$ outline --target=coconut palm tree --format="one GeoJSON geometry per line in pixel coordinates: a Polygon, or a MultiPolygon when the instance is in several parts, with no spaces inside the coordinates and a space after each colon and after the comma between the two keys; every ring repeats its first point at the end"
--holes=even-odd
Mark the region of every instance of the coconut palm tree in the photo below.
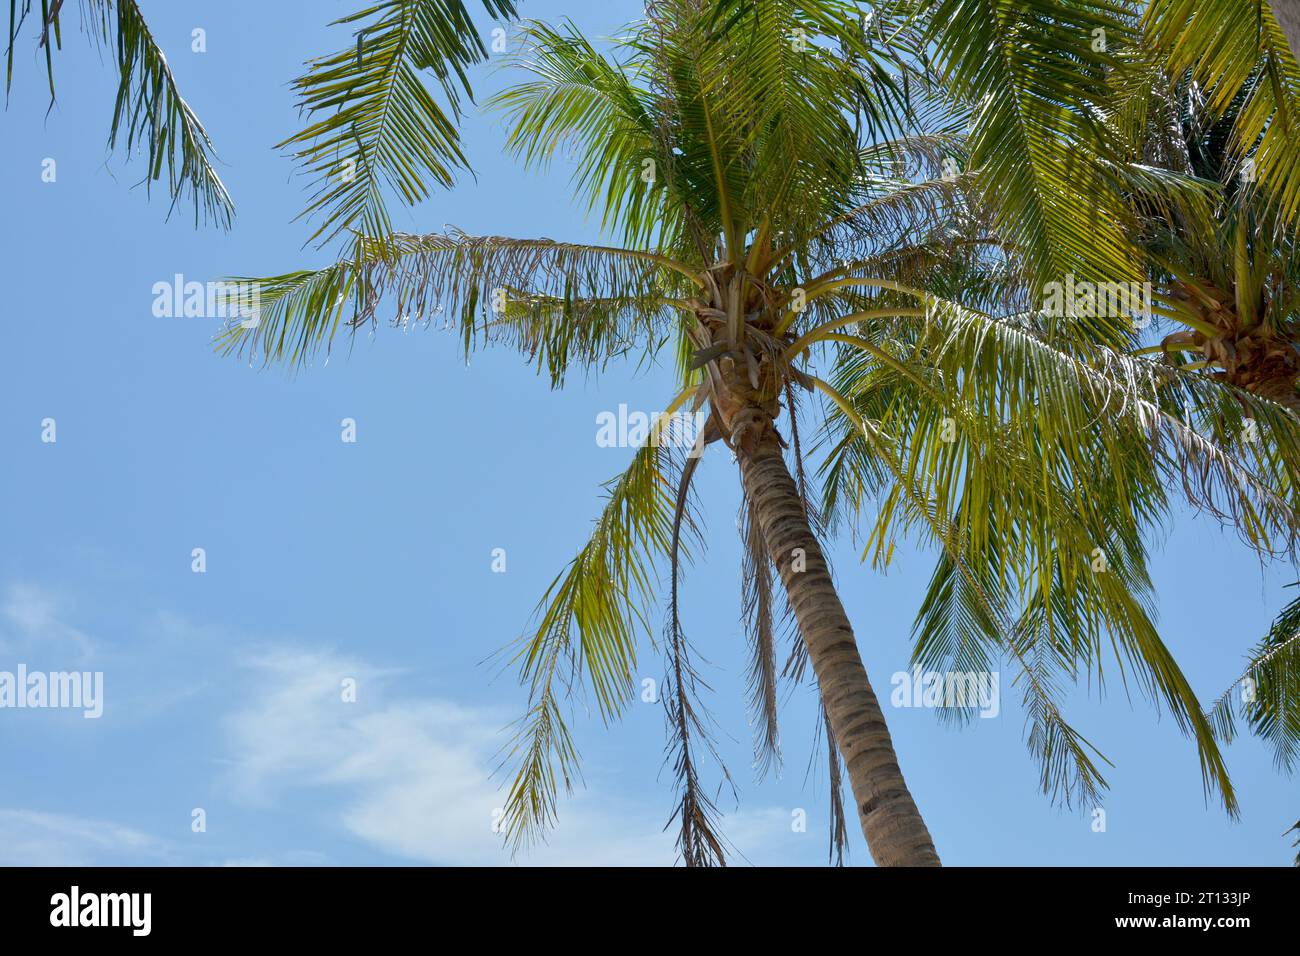
{"type": "Polygon", "coordinates": [[[1113,351],[1129,332],[1118,317],[1048,324],[1025,301],[1031,272],[996,234],[974,179],[945,162],[964,147],[954,128],[926,124],[912,101],[920,53],[863,30],[855,5],[824,0],[772,0],[754,5],[663,0],[606,57],[573,29],[531,24],[519,62],[533,77],[494,99],[511,117],[510,149],[532,164],[572,151],[575,187],[620,242],[606,246],[461,234],[358,234],[349,257],[327,268],[263,279],[261,324],[230,329],[227,348],[298,362],[329,345],[338,328],[372,322],[386,301],[403,321],[455,315],[467,350],[492,341],[515,347],[560,385],[573,369],[597,370],[614,357],[671,350],[682,384],[667,413],[700,409],[707,422],[690,449],[675,447],[661,418],[609,493],[590,540],[550,588],[516,656],[532,700],[510,751],[517,768],[503,822],[515,841],[528,841],[556,819],[558,791],[573,784],[578,758],[562,707],[568,688],[582,678],[609,719],[633,693],[637,644],[660,597],[668,607],[666,711],[679,783],[678,847],[687,864],[722,862],[726,850],[699,769],[708,726],[676,600],[681,555],[701,532],[689,485],[700,455],[721,441],[735,457],[743,486],[753,695],[761,755],[775,751],[777,581],[800,638],[786,670],[795,676],[811,663],[833,747],[841,754],[867,844],[878,864],[936,864],[939,858],[904,777],[820,544],[823,527],[810,497],[796,411],[804,394],[824,416],[829,517],[857,521],[869,500],[884,502],[871,549],[883,562],[898,535],[917,530],[945,554],[933,590],[930,652],[984,664],[967,632],[989,633],[1024,675],[1033,749],[1049,790],[1082,797],[1104,785],[1089,744],[1065,721],[1055,696],[1061,681],[1099,672],[1106,643],[1196,739],[1205,780],[1234,809],[1232,787],[1198,702],[1151,622],[1143,533],[1168,510],[1171,481],[1241,525],[1256,544],[1291,542],[1296,516],[1271,487],[1300,456],[1297,442],[1227,448],[1210,443],[1173,413],[1170,381],[1217,415],[1274,422],[1285,413],[1264,399],[1244,410],[1222,383],[1113,351]],[[669,570],[666,596],[655,583],[658,561],[669,570]]]}
{"type": "Polygon", "coordinates": [[[1224,115],[1211,110],[1196,85],[1185,78],[1155,89],[1145,150],[1149,161],[1187,178],[1191,188],[1203,191],[1204,201],[1191,203],[1167,215],[1143,217],[1138,240],[1152,265],[1150,274],[1163,307],[1160,312],[1176,329],[1146,351],[1179,358],[1183,368],[1200,369],[1238,388],[1269,399],[1300,415],[1300,301],[1295,291],[1300,272],[1294,231],[1267,196],[1254,189],[1233,158],[1231,143],[1240,110],[1247,106],[1244,93],[1224,115]]]}
{"type": "Polygon", "coordinates": [[[1177,79],[1187,72],[1196,83],[1208,111],[1218,117],[1234,113],[1228,152],[1236,165],[1249,165],[1250,183],[1283,222],[1294,228],[1300,215],[1300,67],[1276,16],[1295,24],[1295,0],[1152,0],[1148,3],[1083,0],[900,0],[892,5],[923,39],[937,75],[949,94],[972,106],[971,139],[972,172],[986,188],[998,190],[995,214],[1002,237],[1017,244],[1040,285],[1069,273],[1080,279],[1134,280],[1143,269],[1143,257],[1125,229],[1122,198],[1129,186],[1116,163],[1133,145],[1113,118],[1158,72],[1177,79]]]}
{"type": "MultiPolygon", "coordinates": [[[[1185,79],[1168,91],[1155,90],[1167,119],[1149,143],[1157,161],[1213,185],[1215,203],[1190,209],[1190,214],[1155,219],[1145,224],[1144,242],[1155,265],[1153,276],[1166,287],[1170,318],[1183,327],[1147,350],[1184,369],[1201,369],[1242,390],[1265,397],[1300,415],[1300,302],[1293,291],[1299,278],[1295,231],[1280,215],[1277,205],[1252,187],[1233,151],[1241,111],[1250,107],[1250,94],[1241,91],[1225,111],[1211,110],[1200,89],[1185,79]]],[[[1272,747],[1277,769],[1290,775],[1300,749],[1300,706],[1299,659],[1300,601],[1293,601],[1279,613],[1268,633],[1248,652],[1248,664],[1240,678],[1211,705],[1208,715],[1221,739],[1229,743],[1236,736],[1238,719],[1272,747]]]]}
{"type": "MultiPolygon", "coordinates": [[[[1069,204],[1096,200],[1119,235],[1119,255],[1091,266],[1115,279],[1131,275],[1134,266],[1155,285],[1153,313],[1169,333],[1133,354],[1156,355],[1181,371],[1164,382],[1162,404],[1187,402],[1183,418],[1214,443],[1234,448],[1243,439],[1290,444],[1294,420],[1272,415],[1267,426],[1252,417],[1199,406],[1182,372],[1195,372],[1232,386],[1244,407],[1259,408],[1256,397],[1300,414],[1300,305],[1293,291],[1297,280],[1295,230],[1300,164],[1300,74],[1294,3],[1252,3],[1192,0],[1125,6],[1055,2],[1006,5],[956,1],[946,4],[919,3],[911,9],[916,24],[934,44],[941,73],[950,80],[996,75],[971,136],[990,145],[988,159],[972,171],[986,184],[1026,181],[1035,188],[986,191],[1005,233],[1028,251],[1042,281],[1080,265],[1057,265],[1050,256],[1053,247],[1071,248],[1087,219],[1069,204]],[[1039,205],[1068,211],[1054,221],[1033,215],[1039,205]],[[1017,135],[1019,123],[1027,150],[1001,150],[1017,135]],[[1083,167],[1083,175],[1056,176],[1083,167]]],[[[1287,609],[1270,637],[1252,652],[1250,671],[1269,692],[1243,714],[1276,745],[1280,767],[1290,765],[1296,687],[1286,679],[1291,617],[1287,609]]],[[[918,651],[946,645],[931,638],[943,620],[927,606],[919,620],[918,651]]],[[[1298,500],[1293,463],[1274,471],[1269,484],[1289,502],[1298,500]]],[[[1230,699],[1225,695],[1210,712],[1217,730],[1231,740],[1230,699]]]]}
{"type": "Polygon", "coordinates": [[[1300,4],[1293,0],[1155,0],[1145,10],[1146,35],[1176,73],[1190,68],[1217,110],[1223,112],[1241,92],[1250,96],[1250,109],[1238,113],[1234,147],[1241,157],[1257,150],[1262,176],[1281,196],[1280,202],[1293,222],[1296,212],[1298,181],[1296,171],[1297,105],[1300,101],[1300,74],[1295,67],[1300,60],[1300,4]]]}

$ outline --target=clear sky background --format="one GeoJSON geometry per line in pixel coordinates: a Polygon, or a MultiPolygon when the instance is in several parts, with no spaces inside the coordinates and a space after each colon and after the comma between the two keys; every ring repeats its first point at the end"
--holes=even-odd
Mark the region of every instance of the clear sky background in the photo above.
{"type": "MultiPolygon", "coordinates": [[[[510,864],[491,821],[503,798],[494,755],[527,699],[512,676],[486,659],[521,633],[545,588],[586,538],[604,481],[623,471],[631,451],[596,446],[596,415],[610,409],[660,410],[672,394],[672,370],[619,368],[556,394],[508,351],[480,353],[467,368],[449,332],[381,328],[294,375],[214,354],[216,320],[153,317],[154,282],[277,273],[326,261],[303,243],[304,183],[272,145],[300,127],[288,83],[305,59],[351,43],[349,30],[325,26],[357,3],[151,0],[141,3],[185,94],[213,137],[239,215],[230,233],[202,227],[138,185],[142,169],[105,149],[116,75],[67,17],[52,111],[33,35],[19,43],[12,103],[0,119],[0,275],[4,276],[6,343],[0,358],[0,669],[103,670],[105,713],[0,710],[0,863],[510,864]],[[339,701],[339,680],[358,680],[357,703],[339,701]],[[57,444],[41,443],[41,419],[57,419],[57,444]],[[507,573],[491,573],[491,549],[507,549],[507,573]],[[207,53],[190,52],[192,28],[207,30],[207,53]],[[207,573],[191,573],[191,549],[206,549],[207,573]],[[357,420],[357,443],[340,441],[342,418],[357,420]],[[41,182],[44,158],[57,160],[57,182],[41,182]],[[206,811],[206,833],[191,832],[193,809],[206,811]]],[[[1040,793],[1008,671],[1000,716],[952,731],[927,710],[886,708],[903,768],[946,864],[1288,864],[1292,851],[1282,833],[1300,814],[1300,795],[1253,738],[1227,750],[1243,810],[1236,823],[1203,797],[1194,747],[1146,702],[1110,679],[1104,700],[1081,689],[1067,713],[1113,762],[1104,833],[1093,832],[1091,808],[1054,808],[1040,793]]],[[[827,859],[827,795],[811,687],[786,695],[781,775],[756,780],[744,700],[744,639],[739,617],[738,476],[728,455],[713,452],[699,471],[710,549],[684,583],[685,626],[700,648],[739,802],[723,797],[724,830],[753,864],[820,864],[827,859]],[[802,808],[808,831],[791,827],[802,808]]],[[[1188,514],[1166,529],[1155,565],[1163,632],[1201,698],[1213,699],[1241,673],[1245,653],[1289,596],[1290,567],[1263,569],[1229,531],[1188,514]]],[[[672,864],[672,774],[663,764],[662,705],[634,702],[610,729],[578,703],[573,717],[586,774],[549,843],[517,862],[672,864]]],[[[472,112],[463,126],[475,173],[416,210],[396,212],[398,228],[585,239],[600,235],[569,197],[566,168],[526,175],[501,154],[501,119],[472,112]]],[[[910,625],[935,555],[904,549],[887,577],[862,566],[850,541],[836,542],[831,558],[870,673],[883,699],[908,660],[910,625]]],[[[526,15],[552,20],[567,14],[592,35],[608,35],[639,14],[638,2],[523,2],[526,15]]],[[[637,671],[659,679],[660,654],[646,645],[637,671]]],[[[476,75],[480,98],[505,78],[485,68],[476,75]]],[[[871,862],[851,817],[852,863],[871,862]]]]}

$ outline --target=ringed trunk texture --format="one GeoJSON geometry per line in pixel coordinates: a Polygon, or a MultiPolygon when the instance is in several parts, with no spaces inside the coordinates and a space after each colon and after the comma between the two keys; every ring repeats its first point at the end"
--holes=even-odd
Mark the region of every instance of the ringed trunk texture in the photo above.
{"type": "Polygon", "coordinates": [[[901,773],[888,728],[859,653],[852,628],[830,577],[828,566],[808,520],[797,486],[787,467],[776,432],[768,426],[753,441],[740,444],[737,451],[745,491],[753,505],[767,551],[779,571],[818,680],[823,703],[847,769],[861,826],[875,863],[880,866],[940,866],[935,846],[901,773]],[[794,550],[802,549],[806,570],[795,571],[794,550]]]}

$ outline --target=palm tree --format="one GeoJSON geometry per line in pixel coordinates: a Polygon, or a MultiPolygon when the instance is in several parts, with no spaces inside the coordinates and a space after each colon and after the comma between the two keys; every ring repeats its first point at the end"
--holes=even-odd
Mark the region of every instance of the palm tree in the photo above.
{"type": "Polygon", "coordinates": [[[900,0],[893,8],[932,59],[933,73],[951,99],[970,110],[968,169],[987,201],[1000,239],[1014,247],[1037,287],[1072,279],[1124,283],[1161,278],[1155,312],[1184,326],[1165,346],[1200,351],[1200,366],[1243,388],[1298,410],[1300,328],[1291,319],[1289,250],[1300,213],[1300,68],[1273,14],[1294,15],[1296,4],[1238,0],[1155,0],[1148,4],[1061,0],[900,0]],[[1212,170],[1189,149],[1187,137],[1212,138],[1212,170]],[[1225,184],[1232,212],[1216,209],[1215,184],[1225,184]],[[1176,249],[1153,239],[1181,230],[1176,249]]]}
{"type": "MultiPolygon", "coordinates": [[[[1200,406],[1187,391],[1189,371],[1231,386],[1244,408],[1259,409],[1258,397],[1300,415],[1300,303],[1293,292],[1297,281],[1295,230],[1300,199],[1300,7],[1291,1],[1266,4],[1236,0],[1157,0],[1145,6],[1050,1],[1010,5],[954,0],[910,7],[916,22],[934,44],[941,73],[951,81],[996,76],[971,131],[973,140],[989,144],[986,161],[976,164],[975,175],[987,186],[1013,184],[987,193],[1004,232],[1026,250],[1042,281],[1081,268],[1124,281],[1136,270],[1156,285],[1154,313],[1175,329],[1134,354],[1153,354],[1180,370],[1159,390],[1164,405],[1186,403],[1184,418],[1220,447],[1239,446],[1242,436],[1278,445],[1268,484],[1288,503],[1300,498],[1292,450],[1295,418],[1273,414],[1267,421],[1200,406]],[[1076,205],[1096,201],[1106,212],[1103,219],[1117,228],[1106,244],[1120,254],[1090,264],[1068,254],[1095,224],[1076,205]],[[1043,207],[1067,210],[1054,220],[1035,213],[1043,207]],[[1003,150],[1018,134],[1027,149],[1003,150]]],[[[1294,751],[1296,688],[1287,669],[1295,624],[1292,606],[1284,611],[1270,637],[1252,651],[1248,674],[1268,691],[1242,713],[1277,746],[1279,766],[1289,769],[1294,751]]],[[[1211,710],[1212,722],[1225,740],[1232,739],[1231,699],[1225,694],[1211,710]]],[[[1267,552],[1246,525],[1248,543],[1267,552]]],[[[967,89],[951,91],[970,102],[967,89]]]]}
{"type": "MultiPolygon", "coordinates": [[[[1157,313],[1175,329],[1142,352],[1233,386],[1240,396],[1260,396],[1300,416],[1300,307],[1295,237],[1300,205],[1300,6],[1292,0],[1155,0],[1144,9],[1068,3],[1017,5],[1013,20],[1031,9],[1059,24],[1051,9],[1073,11],[1075,43],[1062,46],[1050,31],[1026,30],[1003,48],[1016,54],[1002,58],[1005,64],[1051,62],[1053,57],[1085,58],[1077,16],[1090,15],[1112,42],[1090,48],[1092,75],[1101,81],[1085,98],[1069,87],[1079,73],[1039,70],[1035,76],[1009,77],[1003,94],[1015,103],[1048,103],[1049,139],[1082,116],[1104,117],[1106,122],[1088,124],[1080,155],[1112,211],[1117,203],[1130,214],[1125,235],[1156,287],[1157,313]],[[1156,173],[1179,199],[1155,206],[1131,180],[1135,162],[1146,179],[1156,173]]],[[[1297,603],[1282,610],[1269,634],[1249,652],[1249,664],[1241,679],[1210,708],[1209,718],[1223,741],[1234,739],[1236,715],[1273,746],[1278,769],[1290,773],[1300,744],[1300,689],[1295,682],[1297,603]]],[[[940,54],[969,72],[995,61],[957,25],[938,29],[940,54]]],[[[1243,421],[1187,408],[1211,441],[1233,443],[1243,421]]],[[[1261,431],[1249,415],[1247,433],[1258,441],[1288,443],[1295,419],[1274,420],[1261,431]]],[[[1009,190],[999,194],[1004,221],[1023,217],[1034,201],[1009,190]]],[[[1277,470],[1271,483],[1289,502],[1298,500],[1294,463],[1277,470]]],[[[1069,220],[1055,230],[1068,241],[1072,234],[1069,220]]],[[[1051,178],[1036,179],[1054,197],[1051,178]]],[[[1034,168],[1014,154],[1006,161],[1034,168]]],[[[982,4],[949,4],[968,11],[982,4]]]]}
{"type": "Polygon", "coordinates": [[[1300,269],[1293,229],[1278,213],[1277,207],[1242,178],[1229,145],[1246,97],[1239,96],[1227,113],[1219,115],[1209,109],[1196,85],[1185,79],[1154,91],[1145,150],[1150,161],[1186,178],[1190,188],[1202,190],[1203,200],[1162,216],[1147,216],[1141,223],[1139,241],[1152,264],[1151,275],[1158,284],[1163,316],[1180,327],[1146,351],[1170,357],[1188,355],[1184,368],[1200,369],[1244,391],[1267,398],[1300,415],[1300,300],[1295,291],[1300,269]]]}
{"type": "Polygon", "coordinates": [[[1152,0],[1148,3],[1083,0],[898,0],[897,6],[924,41],[948,93],[975,108],[971,124],[972,169],[982,185],[997,192],[996,219],[1003,237],[1017,244],[1040,284],[1070,273],[1081,279],[1134,280],[1143,269],[1143,256],[1126,230],[1123,197],[1132,181],[1118,161],[1132,148],[1117,117],[1154,82],[1167,90],[1159,76],[1194,79],[1206,111],[1217,118],[1233,113],[1227,155],[1282,224],[1293,228],[1300,219],[1300,60],[1275,17],[1295,25],[1295,0],[1268,4],[1260,0],[1152,0]]]}
{"type": "MultiPolygon", "coordinates": [[[[578,175],[594,196],[610,190],[605,220],[628,240],[625,249],[459,236],[392,237],[359,241],[360,258],[312,273],[271,280],[255,338],[281,355],[301,355],[328,336],[326,327],[352,293],[361,309],[392,282],[403,313],[432,316],[435,299],[462,304],[471,337],[480,300],[497,304],[492,335],[511,337],[559,380],[572,363],[591,363],[637,339],[675,325],[690,382],[667,410],[711,404],[704,441],[726,440],[739,457],[753,515],[769,559],[780,570],[813,665],[874,855],[882,863],[938,863],[933,844],[897,765],[887,728],[773,426],[780,390],[793,376],[782,347],[794,344],[790,296],[772,281],[805,253],[810,232],[849,206],[858,165],[853,113],[879,124],[898,97],[878,58],[853,30],[800,3],[779,3],[746,13],[745,42],[718,40],[702,52],[691,47],[709,35],[710,11],[692,2],[656,4],[639,36],[643,87],[575,34],[532,28],[533,51],[553,77],[506,93],[498,101],[517,116],[513,148],[536,157],[563,138],[584,137],[587,150],[578,175]],[[841,59],[810,45],[800,50],[800,35],[838,35],[863,61],[858,85],[847,85],[841,59]],[[569,290],[545,288],[547,277],[562,277],[569,290]],[[665,323],[672,309],[691,321],[665,323]],[[726,77],[733,91],[712,87],[726,77]],[[736,70],[742,51],[749,66],[736,70]]],[[[533,684],[535,705],[521,737],[522,771],[507,807],[506,828],[519,835],[535,832],[553,814],[557,768],[567,782],[573,750],[557,708],[564,654],[581,654],[603,711],[613,713],[632,681],[634,619],[629,592],[650,587],[642,549],[669,551],[677,536],[673,494],[664,493],[660,441],[650,441],[611,491],[611,503],[588,546],[552,590],[539,629],[523,650],[524,674],[533,684]],[[576,621],[581,648],[569,641],[576,621]]],[[[691,863],[711,855],[706,803],[691,781],[684,802],[682,852],[691,863]]],[[[678,655],[674,688],[684,747],[690,747],[689,664],[678,655]]]]}
{"type": "Polygon", "coordinates": [[[801,638],[787,671],[812,663],[832,745],[842,754],[861,826],[878,864],[938,864],[938,855],[898,765],[889,732],[821,549],[818,511],[809,498],[796,410],[800,393],[824,399],[829,516],[855,520],[873,493],[884,503],[872,540],[882,562],[898,535],[917,529],[945,554],[922,619],[922,656],[988,664],[979,654],[1005,653],[1021,668],[1045,789],[1079,798],[1104,785],[1089,744],[1064,720],[1054,695],[1062,679],[1100,671],[1105,639],[1196,739],[1206,782],[1234,809],[1231,785],[1200,706],[1151,622],[1142,533],[1166,511],[1171,479],[1216,511],[1236,517],[1254,544],[1290,540],[1297,519],[1270,487],[1298,446],[1217,447],[1173,414],[1170,383],[1225,422],[1248,413],[1278,424],[1283,411],[1205,378],[1112,351],[1125,338],[1116,320],[1046,325],[1024,301],[1029,271],[994,232],[972,175],[939,175],[962,142],[953,128],[915,128],[916,48],[899,49],[862,30],[855,5],[824,0],[766,0],[758,5],[664,0],[606,57],[572,29],[531,24],[520,63],[535,77],[495,98],[512,117],[511,150],[537,164],[568,148],[576,155],[575,185],[621,246],[461,235],[361,234],[340,263],[263,280],[261,325],[230,330],[227,347],[298,362],[329,344],[340,325],[366,325],[389,300],[402,321],[457,315],[467,350],[491,341],[516,347],[559,385],[574,368],[597,369],[614,357],[669,348],[677,357],[682,386],[667,412],[702,409],[708,422],[690,452],[665,441],[662,418],[609,493],[590,540],[550,588],[517,655],[532,701],[510,751],[518,768],[506,808],[506,831],[522,843],[555,821],[558,793],[575,779],[578,757],[561,707],[566,689],[583,676],[608,720],[632,694],[637,645],[657,598],[656,561],[669,566],[666,707],[679,783],[679,850],[688,864],[722,862],[725,848],[698,771],[708,727],[675,599],[681,554],[699,532],[689,484],[700,454],[720,440],[736,457],[744,493],[753,695],[761,755],[774,752],[776,579],[801,638]]]}

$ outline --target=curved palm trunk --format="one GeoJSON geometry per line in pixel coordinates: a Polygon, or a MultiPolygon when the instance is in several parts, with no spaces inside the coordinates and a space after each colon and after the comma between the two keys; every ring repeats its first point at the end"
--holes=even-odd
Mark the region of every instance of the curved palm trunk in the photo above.
{"type": "Polygon", "coordinates": [[[846,765],[862,829],[875,862],[882,866],[939,866],[940,862],[931,837],[902,776],[886,723],[862,662],[849,621],[831,579],[822,551],[809,523],[796,484],[787,468],[776,433],[769,426],[760,437],[737,448],[745,492],[752,503],[769,555],[777,566],[816,673],[825,709],[846,765]],[[802,549],[805,570],[796,570],[795,549],[802,549]]]}

